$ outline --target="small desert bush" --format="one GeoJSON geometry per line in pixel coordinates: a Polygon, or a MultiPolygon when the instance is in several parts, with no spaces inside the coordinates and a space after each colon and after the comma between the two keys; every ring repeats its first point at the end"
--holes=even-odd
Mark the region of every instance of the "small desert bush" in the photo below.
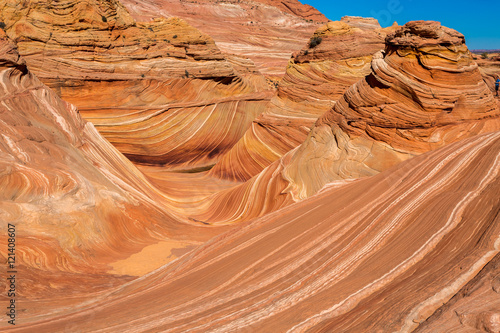
{"type": "Polygon", "coordinates": [[[313,48],[320,44],[322,42],[322,38],[317,36],[312,38],[311,37],[309,44],[309,48],[313,48]]]}

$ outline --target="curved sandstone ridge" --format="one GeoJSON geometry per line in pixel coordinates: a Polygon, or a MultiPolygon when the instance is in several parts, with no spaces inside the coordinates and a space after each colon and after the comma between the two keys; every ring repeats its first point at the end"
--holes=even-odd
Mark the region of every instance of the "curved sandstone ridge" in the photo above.
{"type": "MultiPolygon", "coordinates": [[[[148,276],[99,297],[79,308],[67,310],[56,316],[25,324],[23,328],[8,329],[13,332],[53,332],[72,325],[73,330],[109,332],[126,331],[132,327],[137,332],[155,331],[184,332],[270,331],[275,332],[409,332],[415,329],[475,277],[500,251],[500,223],[498,219],[500,182],[500,132],[468,139],[420,156],[373,177],[356,181],[339,189],[328,189],[318,195],[230,231],[194,250],[188,255],[148,276]]],[[[498,309],[486,305],[480,310],[492,317],[498,309]]],[[[438,325],[434,331],[442,331],[438,325]]]]}
{"type": "Polygon", "coordinates": [[[295,153],[290,164],[286,166],[283,174],[291,183],[289,188],[295,199],[304,198],[315,193],[330,181],[373,175],[411,157],[461,139],[483,133],[500,129],[500,111],[494,98],[484,81],[478,68],[465,44],[463,35],[436,22],[416,21],[408,23],[387,37],[385,51],[375,55],[372,61],[372,71],[366,78],[351,86],[331,110],[320,117],[306,140],[295,153]]]}
{"type": "Polygon", "coordinates": [[[124,4],[135,18],[144,21],[160,16],[167,17],[179,17],[184,19],[191,25],[213,37],[220,49],[226,52],[235,53],[253,60],[261,72],[272,79],[283,76],[284,69],[292,53],[301,48],[318,26],[327,22],[327,18],[311,6],[302,4],[296,0],[285,0],[281,1],[267,0],[226,0],[222,1],[214,0],[199,0],[195,1],[175,0],[122,0],[124,4]]]}
{"type": "Polygon", "coordinates": [[[65,100],[76,105],[84,117],[92,122],[111,143],[134,162],[161,165],[174,169],[188,169],[205,168],[214,164],[222,154],[236,143],[268,102],[271,93],[264,79],[249,60],[237,56],[222,54],[211,38],[177,18],[157,19],[148,23],[136,23],[123,6],[115,0],[98,1],[94,0],[79,1],[67,0],[56,2],[33,0],[22,2],[8,0],[3,3],[1,18],[6,24],[6,32],[17,44],[30,69],[65,100]]]}
{"type": "MultiPolygon", "coordinates": [[[[212,237],[222,230],[197,226],[176,215],[170,207],[167,198],[150,184],[138,169],[100,135],[92,124],[83,120],[74,106],[63,101],[28,70],[25,62],[19,55],[15,47],[0,29],[0,206],[1,232],[7,234],[8,223],[16,226],[16,268],[22,278],[17,281],[17,300],[23,304],[23,316],[33,318],[42,313],[50,313],[54,308],[63,307],[76,301],[76,296],[85,297],[131,280],[133,275],[141,275],[155,269],[178,256],[188,248],[212,237]],[[161,247],[165,256],[156,258],[148,256],[151,247],[161,247]],[[129,261],[127,266],[121,262],[146,249],[139,259],[129,261]]],[[[7,237],[0,237],[0,256],[5,263],[7,255],[7,237]]]]}
{"type": "Polygon", "coordinates": [[[209,173],[216,177],[241,181],[249,179],[289,151],[302,143],[318,117],[330,109],[336,100],[340,98],[346,89],[370,73],[370,65],[373,54],[384,48],[384,38],[393,28],[382,29],[376,20],[353,17],[345,17],[340,21],[330,22],[318,29],[307,44],[301,51],[294,53],[287,67],[286,74],[279,84],[277,94],[272,100],[265,113],[256,118],[241,140],[220,160],[209,173]]]}

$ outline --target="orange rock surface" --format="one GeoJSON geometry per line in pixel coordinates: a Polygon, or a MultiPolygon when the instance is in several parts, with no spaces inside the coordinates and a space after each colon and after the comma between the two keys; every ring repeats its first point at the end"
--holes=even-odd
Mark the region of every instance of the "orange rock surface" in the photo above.
{"type": "MultiPolygon", "coordinates": [[[[30,72],[14,46],[0,29],[0,221],[0,231],[6,236],[8,224],[16,225],[16,268],[20,276],[17,286],[18,301],[22,304],[22,316],[33,317],[73,303],[78,299],[124,283],[137,276],[147,273],[174,259],[191,247],[209,239],[223,230],[194,224],[173,211],[167,197],[148,182],[143,174],[124,156],[98,133],[92,124],[83,120],[74,106],[62,100],[30,72]],[[164,256],[150,257],[151,246],[162,247],[164,256]],[[120,264],[128,259],[128,268],[120,264]]],[[[1,236],[0,241],[0,255],[3,263],[7,261],[7,237],[1,236]]],[[[1,301],[6,300],[7,292],[2,292],[1,301]]],[[[1,273],[5,273],[6,264],[1,266],[1,273]]]]}
{"type": "Polygon", "coordinates": [[[377,53],[372,60],[372,72],[362,80],[350,87],[332,109],[319,118],[306,140],[295,152],[290,164],[286,166],[283,174],[291,183],[289,189],[296,199],[308,197],[322,188],[326,183],[336,180],[362,177],[375,174],[411,157],[467,137],[500,129],[500,111],[497,102],[485,83],[478,68],[465,44],[463,35],[436,22],[414,21],[407,24],[386,38],[386,51],[377,53]]]}
{"type": "Polygon", "coordinates": [[[492,333],[500,331],[500,287],[500,254],[497,254],[487,265],[448,302],[441,307],[421,325],[413,332],[434,332],[438,331],[455,332],[475,331],[492,333]]]}
{"type": "Polygon", "coordinates": [[[271,78],[280,77],[284,74],[284,69],[292,53],[300,49],[318,27],[328,21],[325,16],[311,6],[302,4],[296,0],[273,1],[269,0],[250,0],[246,1],[232,0],[219,1],[213,0],[186,1],[181,0],[123,0],[123,4],[127,7],[136,19],[146,21],[159,16],[183,18],[193,26],[213,37],[220,49],[226,52],[238,54],[253,60],[260,71],[271,78]]]}
{"type": "Polygon", "coordinates": [[[489,58],[484,59],[480,56],[475,55],[474,57],[476,61],[480,67],[480,70],[483,76],[483,78],[492,92],[495,93],[495,82],[497,78],[500,78],[500,54],[493,53],[486,56],[489,58]]]}
{"type": "Polygon", "coordinates": [[[271,97],[266,81],[249,60],[237,56],[221,54],[211,38],[177,18],[160,19],[147,23],[137,23],[117,0],[98,1],[94,0],[81,1],[67,0],[56,3],[34,0],[28,3],[8,0],[3,3],[0,19],[5,22],[7,35],[14,40],[31,70],[63,98],[77,106],[84,118],[90,120],[111,143],[134,162],[164,165],[172,169],[193,169],[210,167],[241,138],[245,131],[271,97]]]}
{"type": "Polygon", "coordinates": [[[500,182],[500,131],[459,142],[415,158],[376,176],[354,182],[341,188],[331,189],[279,212],[243,225],[200,246],[181,259],[143,278],[95,298],[81,308],[66,308],[56,315],[27,323],[11,332],[52,332],[67,328],[84,331],[99,330],[103,332],[132,331],[206,332],[211,331],[303,331],[408,332],[415,329],[475,277],[500,251],[500,224],[498,218],[500,182]]]}
{"type": "Polygon", "coordinates": [[[243,181],[249,179],[260,172],[266,167],[303,142],[318,117],[330,109],[348,87],[360,80],[370,73],[370,65],[373,54],[384,48],[384,39],[387,33],[395,28],[382,29],[376,20],[353,17],[345,17],[340,21],[330,22],[317,30],[302,50],[295,52],[289,62],[285,76],[279,83],[277,94],[272,100],[266,111],[254,120],[251,127],[244,136],[215,166],[209,173],[215,177],[243,181]]]}
{"type": "MultiPolygon", "coordinates": [[[[319,27],[304,47],[301,35],[323,17],[295,0],[247,2],[128,0],[127,5],[137,17],[185,12],[200,12],[220,43],[236,41],[235,54],[222,53],[211,38],[179,18],[160,18],[147,23],[137,22],[117,0],[4,1],[0,5],[0,18],[7,32],[0,31],[0,233],[5,236],[8,224],[16,225],[16,250],[18,325],[8,325],[6,316],[0,316],[0,332],[397,332],[497,332],[500,328],[499,298],[500,286],[500,108],[489,87],[489,65],[479,70],[460,33],[434,22],[418,21],[382,29],[374,19],[348,17],[319,27]],[[273,67],[298,40],[304,48],[294,53],[274,96],[258,68],[275,75],[273,67]],[[227,27],[246,27],[232,37],[215,25],[227,19],[227,27]],[[265,50],[257,64],[240,55],[265,50]],[[265,43],[286,37],[284,42],[271,47],[265,43]]],[[[8,303],[5,265],[1,264],[0,305],[8,303]]],[[[0,259],[5,263],[9,254],[6,237],[0,235],[0,259]]]]}

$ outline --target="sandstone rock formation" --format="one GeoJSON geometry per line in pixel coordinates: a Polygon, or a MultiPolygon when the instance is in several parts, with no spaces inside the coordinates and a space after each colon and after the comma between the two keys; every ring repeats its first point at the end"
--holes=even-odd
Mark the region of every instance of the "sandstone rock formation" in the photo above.
{"type": "Polygon", "coordinates": [[[441,307],[430,317],[417,328],[414,332],[434,332],[438,331],[455,332],[462,332],[467,330],[492,333],[500,331],[500,287],[500,254],[497,254],[483,269],[448,302],[441,307]]]}
{"type": "Polygon", "coordinates": [[[344,17],[341,21],[330,22],[317,30],[302,50],[294,53],[287,67],[286,74],[279,84],[277,94],[272,100],[265,113],[256,118],[245,135],[216,165],[209,173],[216,177],[241,181],[249,179],[289,151],[302,143],[318,117],[330,109],[342,95],[346,89],[369,74],[372,55],[383,48],[385,35],[394,28],[382,29],[376,20],[353,17],[344,17]]]}
{"type": "Polygon", "coordinates": [[[375,55],[372,61],[372,71],[366,78],[351,86],[331,110],[320,117],[306,140],[295,153],[290,164],[286,166],[283,174],[290,182],[289,188],[295,199],[305,198],[315,193],[327,183],[335,180],[362,177],[375,174],[411,157],[467,137],[500,129],[500,110],[492,94],[483,80],[480,72],[465,44],[463,35],[436,22],[416,21],[408,23],[386,38],[386,50],[375,55]]]}
{"type": "MultiPolygon", "coordinates": [[[[284,109],[292,121],[284,121],[286,115],[267,122],[272,130],[263,135],[266,131],[254,129],[264,126],[254,126],[236,146],[212,169],[205,175],[202,183],[204,187],[212,177],[233,180],[247,180],[243,184],[212,186],[205,196],[182,201],[183,212],[195,220],[213,224],[226,224],[260,217],[317,193],[327,183],[336,181],[335,186],[342,186],[347,183],[344,179],[352,179],[375,174],[411,157],[451,142],[479,133],[492,131],[499,128],[498,110],[495,106],[495,102],[463,43],[453,52],[451,47],[440,46],[440,42],[430,38],[430,52],[423,47],[404,57],[399,55],[403,47],[385,58],[379,58],[372,61],[373,72],[364,79],[350,88],[337,105],[318,120],[316,126],[302,145],[295,147],[287,142],[292,136],[294,125],[298,131],[308,132],[300,113],[292,113],[293,109],[284,109]],[[366,133],[344,131],[343,122],[335,120],[336,111],[345,109],[346,105],[358,106],[368,119],[357,119],[367,122],[366,133]],[[418,63],[416,54],[431,60],[431,65],[436,66],[443,55],[452,60],[446,60],[448,68],[433,69],[427,64],[427,69],[418,63]],[[381,137],[376,131],[394,133],[395,139],[381,137]],[[448,118],[444,118],[451,113],[439,108],[454,110],[448,118]],[[270,154],[278,149],[283,149],[280,154],[270,154]],[[355,92],[358,87],[365,89],[362,93],[355,92]],[[398,73],[398,67],[408,78],[398,73]],[[468,105],[474,105],[469,109],[462,109],[468,105]],[[428,117],[433,115],[438,120],[433,120],[428,117]],[[280,125],[289,130],[279,130],[280,125]],[[394,129],[388,125],[392,120],[394,129]],[[379,118],[380,113],[387,118],[379,118]],[[394,64],[389,68],[388,61],[394,64]],[[372,112],[381,109],[385,112],[372,112]],[[273,162],[281,154],[285,154],[273,162]]],[[[449,31],[433,23],[416,22],[439,31],[449,31]]],[[[417,33],[409,34],[407,38],[419,38],[417,33]]],[[[168,188],[169,181],[164,177],[164,188],[168,188]]],[[[388,41],[387,51],[393,47],[388,41]]],[[[264,114],[258,120],[266,119],[264,114]]],[[[396,38],[397,32],[390,38],[396,38]]],[[[175,182],[170,186],[176,188],[175,182]]]]}
{"type": "Polygon", "coordinates": [[[68,309],[53,317],[25,324],[23,329],[39,332],[58,331],[71,325],[74,330],[126,331],[132,327],[136,331],[203,332],[236,330],[241,331],[381,332],[410,331],[416,328],[471,280],[499,253],[500,225],[498,218],[500,182],[500,131],[455,143],[405,162],[397,167],[370,178],[359,180],[339,189],[331,189],[279,212],[238,227],[194,250],[190,254],[143,279],[139,279],[106,295],[98,297],[80,309],[68,309]]]}
{"type": "Polygon", "coordinates": [[[500,77],[500,54],[488,54],[488,58],[484,59],[479,56],[473,56],[480,67],[480,70],[486,83],[492,92],[495,93],[495,83],[496,79],[500,77]]]}
{"type": "Polygon", "coordinates": [[[137,23],[117,0],[96,1],[98,0],[49,2],[38,0],[23,2],[8,0],[1,5],[1,17],[8,35],[16,42],[30,69],[65,100],[76,105],[85,118],[92,121],[98,130],[116,147],[134,162],[164,165],[173,169],[188,169],[205,168],[214,164],[222,154],[238,141],[272,95],[264,79],[249,61],[236,56],[224,56],[210,38],[178,18],[160,19],[147,23],[137,23]]]}
{"type": "MultiPolygon", "coordinates": [[[[76,302],[79,297],[86,298],[131,280],[133,276],[142,275],[172,260],[191,247],[214,236],[223,230],[195,224],[175,213],[165,195],[151,185],[139,170],[100,135],[92,124],[83,120],[74,106],[62,100],[30,72],[14,46],[0,29],[0,221],[0,231],[6,236],[8,223],[16,225],[16,268],[18,272],[17,299],[22,306],[22,318],[32,318],[76,302]],[[151,250],[159,247],[163,250],[164,256],[147,257],[151,250]],[[136,257],[128,258],[137,253],[136,257]]],[[[7,237],[1,236],[0,241],[0,256],[5,264],[7,256],[7,237]]],[[[8,294],[4,290],[5,282],[2,286],[2,304],[8,294]]]]}
{"type": "Polygon", "coordinates": [[[193,26],[213,37],[220,49],[226,52],[239,54],[252,59],[262,73],[273,78],[282,76],[287,63],[292,53],[301,48],[317,28],[328,21],[325,16],[315,9],[296,0],[273,1],[269,0],[250,0],[246,1],[232,0],[221,1],[210,0],[187,1],[183,0],[123,0],[124,4],[135,18],[145,22],[158,16],[183,18],[193,26]]]}
{"type": "MultiPolygon", "coordinates": [[[[500,279],[500,110],[481,72],[468,51],[462,35],[435,22],[411,22],[402,27],[380,28],[374,19],[348,18],[321,26],[301,51],[295,52],[273,100],[265,80],[249,58],[221,52],[212,39],[178,18],[163,18],[139,24],[117,0],[4,1],[0,4],[0,16],[7,33],[0,31],[0,232],[5,235],[8,222],[16,225],[18,326],[8,326],[6,316],[0,317],[0,332],[250,332],[409,332],[498,331],[500,279]]],[[[204,7],[206,17],[235,18],[227,26],[241,26],[241,8],[268,19],[286,18],[277,30],[265,38],[255,33],[256,44],[289,34],[294,23],[308,29],[309,19],[321,19],[315,11],[292,0],[236,3],[202,0],[183,3],[182,10],[204,7]]],[[[160,0],[144,0],[137,9],[158,11],[160,0]]],[[[250,43],[249,34],[259,30],[249,29],[239,37],[241,50],[250,43]]],[[[0,236],[0,260],[7,261],[7,239],[0,236]]],[[[259,66],[272,70],[269,53],[259,66]]],[[[8,301],[3,282],[0,303],[8,301]]]]}

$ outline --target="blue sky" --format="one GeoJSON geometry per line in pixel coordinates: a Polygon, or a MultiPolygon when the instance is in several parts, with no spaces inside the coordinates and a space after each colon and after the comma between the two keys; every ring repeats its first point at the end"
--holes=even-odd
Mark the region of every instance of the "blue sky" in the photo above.
{"type": "Polygon", "coordinates": [[[469,49],[500,49],[500,0],[479,0],[471,1],[457,0],[453,1],[447,0],[442,1],[438,0],[353,0],[344,1],[319,0],[299,0],[300,2],[312,5],[320,11],[331,20],[337,20],[346,15],[355,16],[374,17],[378,19],[382,26],[392,25],[395,20],[401,25],[412,20],[431,20],[440,21],[443,25],[454,29],[465,35],[469,49]]]}

